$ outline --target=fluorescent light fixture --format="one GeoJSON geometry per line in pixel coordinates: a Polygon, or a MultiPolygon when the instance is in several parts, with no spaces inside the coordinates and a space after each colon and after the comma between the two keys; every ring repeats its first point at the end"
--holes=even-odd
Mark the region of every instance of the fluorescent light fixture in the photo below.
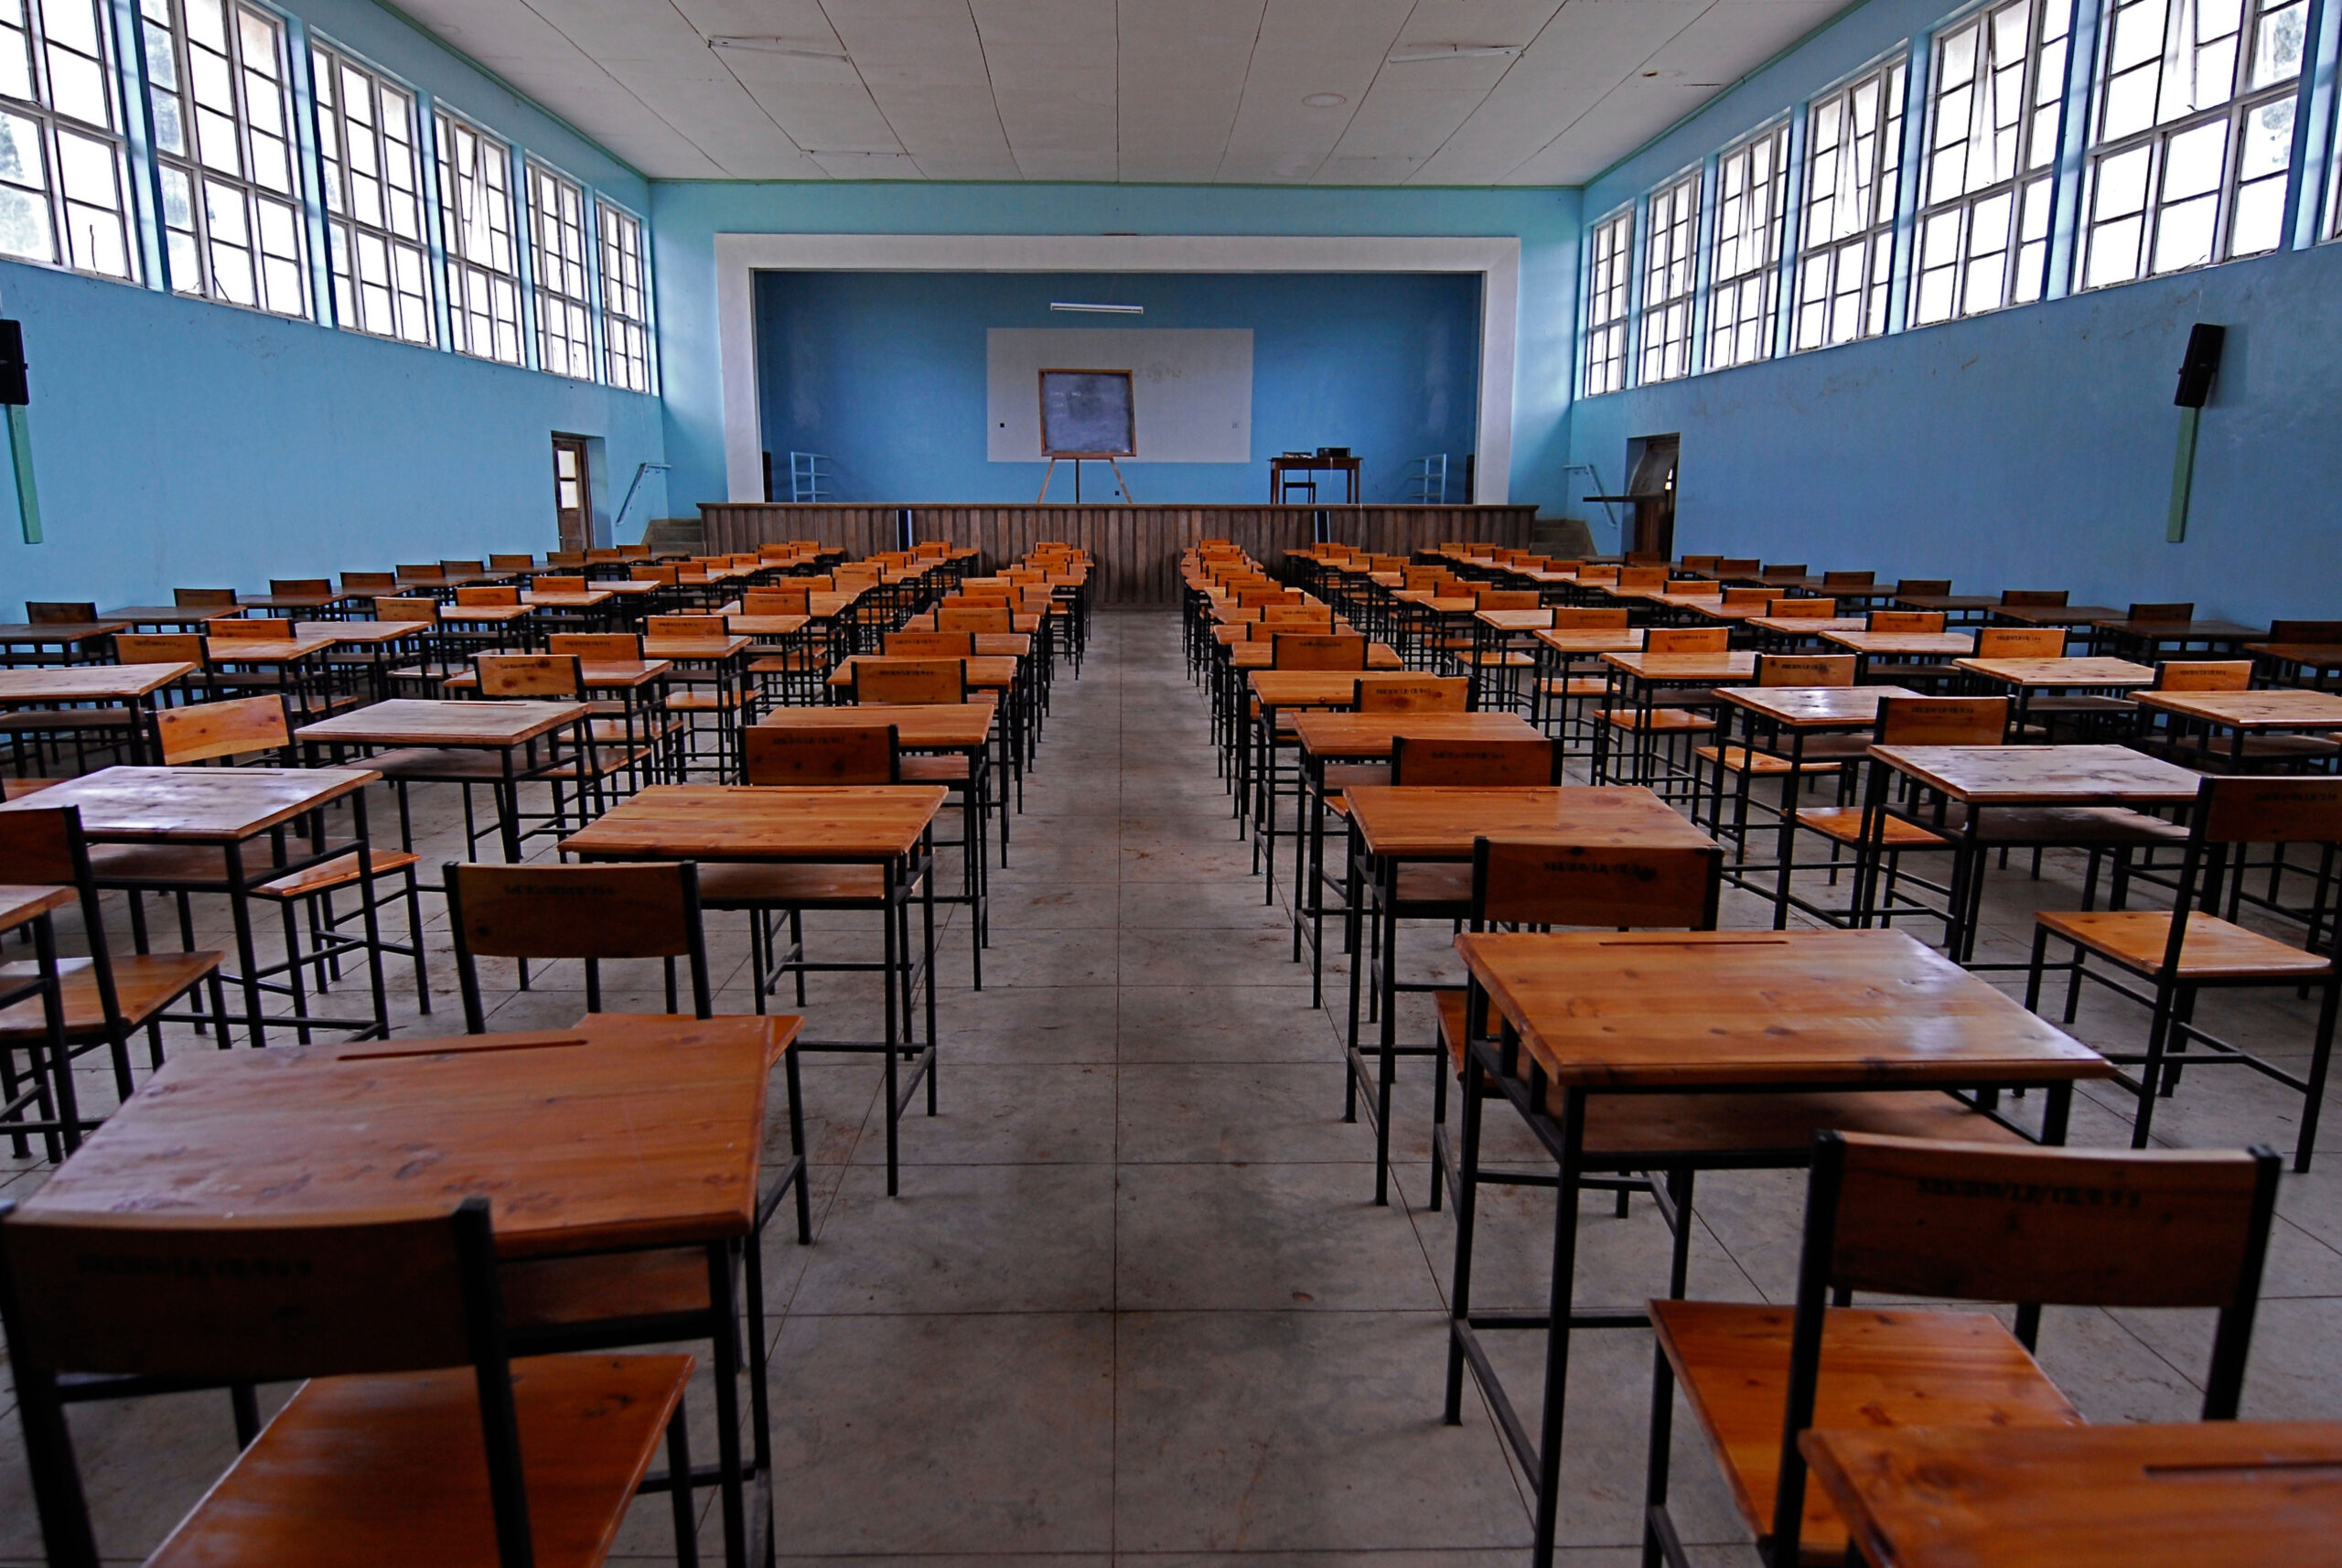
{"type": "Polygon", "coordinates": [[[1141,305],[1052,301],[1049,305],[1050,311],[1064,312],[1126,315],[1144,315],[1144,307],[1141,305]]]}
{"type": "Polygon", "coordinates": [[[1422,48],[1412,52],[1388,56],[1388,64],[1419,63],[1469,58],[1510,58],[1523,53],[1523,46],[1470,45],[1454,45],[1422,48]]]}
{"type": "Polygon", "coordinates": [[[707,42],[711,49],[766,53],[803,59],[846,62],[851,57],[843,50],[834,47],[770,37],[718,36],[708,38],[707,42]]]}

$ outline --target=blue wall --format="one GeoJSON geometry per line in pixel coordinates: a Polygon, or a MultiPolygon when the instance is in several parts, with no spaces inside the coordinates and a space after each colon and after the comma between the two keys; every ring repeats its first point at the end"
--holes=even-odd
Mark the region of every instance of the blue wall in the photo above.
{"type": "MultiPolygon", "coordinates": [[[[263,588],[269,575],[308,575],[555,543],[548,437],[554,429],[604,438],[613,486],[604,503],[611,510],[639,462],[662,460],[664,434],[656,399],[32,265],[0,263],[0,308],[23,321],[35,398],[29,413],[47,543],[22,544],[12,489],[0,484],[0,619],[16,619],[23,598],[150,603],[180,585],[263,588]]],[[[358,54],[640,212],[650,205],[647,182],[582,136],[386,9],[358,0],[306,0],[295,9],[317,35],[358,54]]],[[[625,535],[669,508],[654,473],[629,510],[625,535]]]]}
{"type": "MultiPolygon", "coordinates": [[[[2328,430],[2342,386],[2342,249],[2322,246],[2100,291],[1577,403],[1570,424],[1573,452],[1617,485],[1629,437],[1676,431],[1682,438],[1676,542],[1679,551],[1734,553],[1896,575],[1952,576],[1958,591],[2068,587],[2079,604],[2192,599],[2201,614],[2242,619],[2331,615],[2342,601],[2342,533],[2336,525],[2342,450],[2328,430]],[[2177,422],[2171,393],[2189,328],[2197,319],[2229,326],[2226,357],[2212,403],[2204,412],[2188,540],[2164,542],[2177,422]]],[[[1934,27],[1951,9],[1945,0],[1873,0],[1774,63],[1588,187],[1583,212],[1597,218],[1887,49],[1934,27]]],[[[1595,507],[1596,543],[1616,541],[1595,507]]]]}
{"type": "MultiPolygon", "coordinates": [[[[1265,498],[1267,458],[1281,451],[1345,444],[1362,456],[1361,497],[1370,502],[1408,499],[1414,456],[1448,452],[1457,496],[1476,435],[1480,282],[1467,274],[1133,274],[771,273],[758,276],[759,378],[766,446],[774,457],[776,492],[786,499],[790,450],[821,451],[835,460],[839,500],[1026,502],[1039,492],[1044,463],[992,463],[986,459],[987,328],[1250,328],[1254,333],[1252,458],[1247,464],[1121,464],[1135,494],[1147,502],[1244,503],[1265,498]],[[1052,316],[1048,301],[1070,297],[1144,305],[1144,320],[1052,316]]],[[[1101,467],[1084,476],[1098,495],[1111,495],[1111,476],[1101,467]]],[[[1070,499],[1073,476],[1059,467],[1051,491],[1070,499]]]]}
{"type": "MultiPolygon", "coordinates": [[[[726,495],[714,292],[714,237],[720,232],[1069,234],[1497,235],[1521,240],[1521,276],[1515,360],[1511,499],[1557,510],[1563,496],[1578,268],[1578,193],[1572,189],[1359,189],[1051,185],[658,182],[652,209],[672,506],[678,511],[726,495]]],[[[1340,437],[1303,437],[1311,447],[1340,437]]]]}

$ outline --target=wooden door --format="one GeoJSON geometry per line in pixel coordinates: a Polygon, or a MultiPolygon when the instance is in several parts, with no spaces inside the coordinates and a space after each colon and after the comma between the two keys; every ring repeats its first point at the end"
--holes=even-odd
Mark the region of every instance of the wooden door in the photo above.
{"type": "Polygon", "coordinates": [[[564,552],[582,552],[593,546],[593,509],[587,443],[584,437],[556,434],[552,436],[556,506],[560,547],[564,552]]]}

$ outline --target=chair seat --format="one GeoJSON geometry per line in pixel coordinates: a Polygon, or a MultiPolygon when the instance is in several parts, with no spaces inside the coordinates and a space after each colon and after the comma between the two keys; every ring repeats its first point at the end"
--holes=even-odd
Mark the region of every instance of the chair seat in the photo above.
{"type": "MultiPolygon", "coordinates": [[[[218,951],[114,956],[111,961],[117,1006],[127,1027],[139,1027],[220,967],[225,956],[218,951]]],[[[106,1019],[91,959],[67,958],[59,960],[67,1036],[76,1042],[104,1038],[106,1019]]],[[[42,1000],[36,994],[0,1011],[0,1042],[16,1043],[47,1037],[42,1000]]],[[[0,989],[37,974],[37,964],[21,962],[0,965],[0,989]]]]}
{"type": "Polygon", "coordinates": [[[1724,768],[1735,772],[1746,772],[1757,777],[1785,776],[1793,770],[1805,774],[1821,774],[1839,771],[1840,762],[1809,757],[1794,764],[1789,757],[1765,751],[1753,751],[1746,746],[1719,747],[1713,745],[1695,747],[1695,755],[1704,761],[1717,762],[1721,757],[1724,768]]]}
{"type": "MultiPolygon", "coordinates": [[[[1864,843],[1864,811],[1855,807],[1802,808],[1795,813],[1798,825],[1813,831],[1839,843],[1854,846],[1864,843]]],[[[1890,814],[1884,815],[1883,839],[1888,850],[1947,850],[1953,847],[1952,841],[1908,821],[1890,814]]]]}
{"type": "Polygon", "coordinates": [[[706,692],[686,691],[671,694],[666,701],[666,706],[671,711],[698,712],[729,712],[740,708],[746,700],[741,693],[731,692],[706,692]]]}
{"type": "MultiPolygon", "coordinates": [[[[1887,1430],[1909,1426],[2063,1427],[2083,1424],[2083,1418],[1996,1316],[1987,1313],[1851,1307],[1826,1313],[1813,1429],[1887,1430]]],[[[1771,1534],[1784,1426],[1794,1308],[1714,1302],[1653,1300],[1649,1305],[1658,1340],[1728,1482],[1744,1523],[1761,1538],[1771,1534]]],[[[1803,1561],[1842,1563],[1849,1533],[1820,1485],[1808,1485],[1801,1544],[1803,1561]]]]}
{"type": "Polygon", "coordinates": [[[885,898],[885,873],[880,867],[851,865],[768,865],[754,863],[701,862],[697,870],[702,906],[717,908],[759,906],[790,908],[876,906],[885,898]]]}
{"type": "MultiPolygon", "coordinates": [[[[316,1380],[305,1384],[153,1556],[148,1568],[205,1568],[222,1563],[334,1563],[339,1568],[399,1568],[427,1563],[437,1568],[495,1568],[499,1561],[473,1370],[464,1368],[413,1374],[316,1380]]],[[[592,1568],[602,1563],[690,1380],[691,1357],[584,1355],[522,1359],[511,1363],[535,1562],[539,1568],[592,1568]]]]}
{"type": "Polygon", "coordinates": [[[491,782],[503,779],[502,757],[494,751],[458,748],[411,747],[384,752],[354,764],[380,771],[386,779],[414,781],[491,782]]]}
{"type": "Polygon", "coordinates": [[[1639,710],[1606,709],[1601,711],[1603,720],[1614,728],[1635,732],[1656,733],[1687,733],[1713,729],[1715,721],[1710,715],[1675,708],[1657,708],[1646,712],[1639,710]]]}
{"type": "Polygon", "coordinates": [[[1582,675],[1550,679],[1539,683],[1542,693],[1550,696],[1587,697],[1600,696],[1607,691],[1608,681],[1603,676],[1582,675]]]}
{"type": "MultiPolygon", "coordinates": [[[[2260,979],[2300,981],[2324,977],[2331,969],[2328,960],[2204,912],[2190,912],[2180,955],[2179,978],[2185,981],[2260,979]]],[[[2036,913],[2036,923],[2100,956],[2143,976],[2161,972],[2171,929],[2170,911],[2143,911],[2049,912],[2036,913]]]]}
{"type": "Polygon", "coordinates": [[[625,770],[653,756],[653,748],[648,746],[597,746],[593,750],[593,768],[590,771],[582,768],[573,748],[560,748],[556,764],[535,776],[549,779],[575,780],[587,776],[607,777],[625,770]]]}
{"type": "MultiPolygon", "coordinates": [[[[358,854],[354,851],[265,884],[252,890],[257,897],[283,900],[299,898],[355,885],[360,880],[358,854]]],[[[419,864],[420,856],[409,852],[374,850],[371,856],[371,872],[377,876],[403,872],[419,864]]]]}
{"type": "Polygon", "coordinates": [[[1472,888],[1472,866],[1467,863],[1402,863],[1395,881],[1396,899],[1402,906],[1415,905],[1469,906],[1472,888]]]}
{"type": "Polygon", "coordinates": [[[963,783],[970,779],[972,773],[970,758],[963,754],[924,756],[905,756],[900,758],[900,777],[903,783],[932,783],[953,784],[963,783]]]}

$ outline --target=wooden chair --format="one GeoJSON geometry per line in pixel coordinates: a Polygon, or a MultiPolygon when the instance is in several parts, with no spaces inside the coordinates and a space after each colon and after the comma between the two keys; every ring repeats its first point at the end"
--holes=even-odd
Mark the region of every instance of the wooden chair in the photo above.
{"type": "MultiPolygon", "coordinates": [[[[1609,684],[1596,656],[1562,654],[1549,650],[1542,653],[1542,672],[1533,683],[1530,723],[1563,739],[1590,740],[1591,727],[1586,716],[1589,704],[1606,695],[1609,684]]],[[[1552,610],[1552,629],[1557,632],[1606,630],[1625,631],[1630,628],[1630,611],[1625,607],[1558,606],[1552,610]]]]}
{"type": "Polygon", "coordinates": [[[1927,635],[1940,634],[1945,630],[1946,618],[1945,612],[1885,609],[1869,611],[1865,619],[1865,629],[1871,632],[1927,635]]]}
{"type": "Polygon", "coordinates": [[[493,571],[529,574],[535,572],[538,563],[533,553],[500,553],[492,552],[488,558],[488,564],[493,571]]]}
{"type": "Polygon", "coordinates": [[[606,810],[611,788],[631,795],[646,781],[654,749],[626,723],[592,717],[593,704],[584,681],[581,655],[567,653],[479,653],[472,660],[476,691],[482,700],[586,703],[589,715],[553,744],[553,762],[535,776],[552,789],[551,821],[557,832],[565,830],[573,799],[579,827],[606,810]]]}
{"type": "MultiPolygon", "coordinates": [[[[1703,691],[1697,693],[1677,693],[1671,704],[1649,708],[1607,705],[1599,711],[1599,721],[1615,733],[1614,744],[1624,757],[1629,745],[1668,748],[1671,767],[1684,761],[1672,748],[1715,727],[1715,701],[1703,691]]],[[[1728,650],[1730,629],[1724,627],[1677,628],[1653,627],[1645,633],[1645,654],[1723,654],[1728,650]]],[[[1636,761],[1638,768],[1649,768],[1656,758],[1647,750],[1636,761]]]]}
{"type": "Polygon", "coordinates": [[[1551,739],[1454,740],[1400,736],[1393,739],[1390,781],[1393,787],[1493,788],[1552,787],[1560,784],[1563,757],[1559,745],[1551,739]]]}
{"type": "Polygon", "coordinates": [[[2069,603],[2069,590],[2004,590],[2000,601],[2004,607],[2064,607],[2069,603]]]}
{"type": "MultiPolygon", "coordinates": [[[[68,1400],[225,1386],[248,1402],[252,1382],[306,1380],[173,1530],[163,1556],[176,1562],[374,1565],[494,1562],[500,1568],[593,1568],[602,1561],[663,1437],[673,1475],[689,1474],[683,1402],[694,1362],[689,1355],[576,1355],[510,1359],[488,1198],[474,1195],[455,1208],[281,1222],[115,1216],[98,1220],[25,1216],[0,1203],[0,1294],[48,1561],[59,1568],[95,1568],[101,1560],[65,1416],[68,1400]]],[[[689,1487],[676,1491],[672,1517],[678,1562],[696,1561],[689,1487]]]]}
{"type": "Polygon", "coordinates": [[[1926,579],[1904,578],[1898,580],[1895,591],[1896,597],[1941,597],[1951,594],[1951,579],[1926,579]]]}
{"type": "Polygon", "coordinates": [[[2068,636],[2066,628],[2056,627],[1984,627],[1976,631],[1976,657],[1982,659],[2049,659],[2064,657],[2068,636]]]}
{"type": "MultiPolygon", "coordinates": [[[[1797,757],[1773,746],[1705,745],[1694,747],[1695,767],[1703,777],[1711,767],[1716,770],[1713,793],[1702,787],[1711,804],[1709,828],[1724,832],[1719,821],[1727,777],[1738,780],[1732,789],[1735,810],[1732,834],[1745,854],[1750,798],[1747,782],[1757,777],[1783,779],[1782,811],[1792,811],[1803,779],[1838,774],[1848,758],[1860,756],[1870,744],[1868,736],[1809,736],[1797,757]]],[[[1857,660],[1852,654],[1795,655],[1759,653],[1756,660],[1756,684],[1761,688],[1852,688],[1857,660]]]]}
{"type": "Polygon", "coordinates": [[[98,607],[96,601],[26,601],[27,621],[33,625],[90,625],[98,621],[98,607]]]}
{"type": "Polygon", "coordinates": [[[1766,586],[1724,586],[1721,595],[1723,605],[1729,607],[1751,605],[1770,605],[1781,596],[1777,589],[1766,586]]]}
{"type": "MultiPolygon", "coordinates": [[[[2230,862],[2249,845],[2301,843],[2326,850],[2342,843],[2342,778],[2269,778],[2234,775],[2204,778],[2199,787],[2175,887],[2174,910],[2044,911],[2036,914],[2025,1004],[2037,1012],[2044,971],[2061,970],[2068,976],[2063,1020],[2074,1021],[2081,982],[2087,978],[2148,1008],[2152,1021],[2144,1054],[2110,1055],[2108,1059],[2142,1068],[2135,1079],[2124,1079],[2138,1098],[2132,1145],[2146,1147],[2155,1100],[2174,1094],[2184,1065],[2242,1065],[2304,1094],[2294,1156],[2295,1171],[2309,1170],[2342,990],[2342,972],[2330,956],[2290,945],[2220,917],[2225,894],[2231,918],[2236,911],[2231,878],[2241,878],[2242,867],[2230,862]],[[2297,1074],[2195,1024],[2197,1000],[2203,990],[2315,986],[2322,993],[2306,1075],[2297,1074]],[[2047,961],[2047,944],[2053,936],[2068,945],[2072,959],[2054,966],[2047,961]],[[2152,988],[2146,993],[2086,963],[2090,956],[2152,988]],[[2191,1041],[2205,1046],[2208,1054],[2188,1054],[2191,1041]]],[[[2317,905],[2308,915],[2312,948],[2327,921],[2326,878],[2319,878],[2317,905]]]]}
{"type": "Polygon", "coordinates": [[[1646,636],[1644,652],[1653,654],[1722,653],[1727,651],[1730,633],[1727,628],[1650,628],[1646,636]]]}
{"type": "Polygon", "coordinates": [[[1754,577],[1762,574],[1762,564],[1759,558],[1722,557],[1718,562],[1717,570],[1724,577],[1754,577]]]}
{"type": "Polygon", "coordinates": [[[236,590],[230,588],[180,588],[174,591],[174,607],[202,608],[233,607],[239,603],[236,590]]]}
{"type": "Polygon", "coordinates": [[[2081,1424],[2082,1417],[2031,1356],[2042,1305],[2121,1309],[2215,1308],[2218,1315],[2201,1412],[2208,1421],[2236,1417],[2274,1205],[2279,1161],[2273,1152],[2126,1154],[1950,1143],[1825,1131],[1815,1139],[1795,1307],[1666,1299],[1649,1304],[1659,1344],[1649,1457],[1646,1561],[1688,1562],[1667,1504],[1674,1385],[1679,1383],[1763,1560],[1777,1566],[1846,1561],[1847,1530],[1823,1494],[1808,1488],[1799,1437],[1809,1430],[1950,1425],[2005,1427],[2081,1424]],[[2014,1333],[1991,1313],[1850,1305],[1855,1290],[1897,1297],[2019,1304],[2014,1333]]]}
{"type": "Polygon", "coordinates": [[[601,961],[658,958],[663,964],[667,1013],[678,1011],[677,958],[686,960],[697,1018],[714,1015],[695,864],[500,865],[448,862],[442,868],[468,1033],[488,1032],[476,961],[480,956],[510,958],[519,961],[521,989],[528,989],[530,961],[582,960],[587,1012],[601,1012],[601,961]]]}
{"type": "Polygon", "coordinates": [[[1838,614],[1835,598],[1810,596],[1781,596],[1770,600],[1767,612],[1770,617],[1779,618],[1832,618],[1838,614]]]}
{"type": "Polygon", "coordinates": [[[853,696],[857,704],[910,704],[965,703],[970,698],[964,657],[920,658],[858,655],[853,665],[853,696]]]}
{"type": "Polygon", "coordinates": [[[1367,639],[1358,632],[1326,633],[1281,631],[1273,633],[1272,667],[1278,670],[1338,671],[1364,671],[1367,667],[1367,639]]]}
{"type": "Polygon", "coordinates": [[[969,603],[948,603],[938,606],[934,613],[937,628],[942,631],[962,631],[983,634],[1006,634],[1013,631],[1013,613],[1005,603],[990,606],[969,603]]]}
{"type": "Polygon", "coordinates": [[[1875,573],[1871,571],[1825,571],[1823,575],[1823,589],[1827,590],[1839,587],[1854,588],[1870,588],[1875,585],[1875,573]]]}
{"type": "Polygon", "coordinates": [[[1444,677],[1416,672],[1382,672],[1359,675],[1354,683],[1353,711],[1359,713],[1461,713],[1466,711],[1469,684],[1468,676],[1444,677]]]}
{"type": "Polygon", "coordinates": [[[2190,601],[2172,602],[2133,602],[2129,605],[2125,619],[2134,623],[2185,623],[2195,619],[2196,604],[2190,601]]]}

